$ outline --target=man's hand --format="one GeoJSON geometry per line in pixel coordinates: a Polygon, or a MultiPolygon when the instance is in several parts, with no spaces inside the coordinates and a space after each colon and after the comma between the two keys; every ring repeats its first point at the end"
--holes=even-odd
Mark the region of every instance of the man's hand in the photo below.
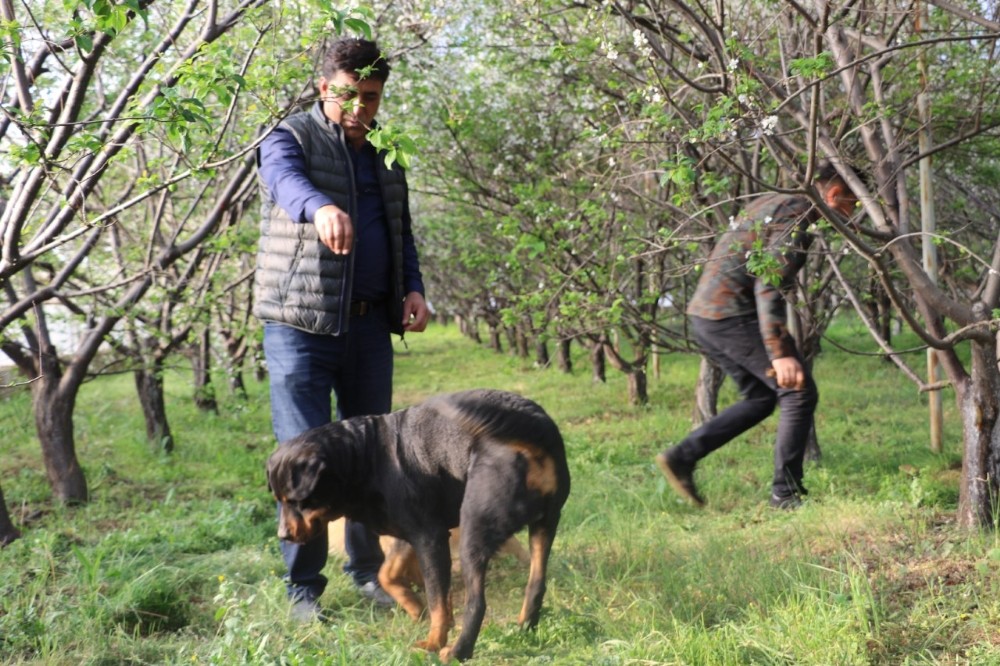
{"type": "Polygon", "coordinates": [[[319,235],[319,240],[335,254],[344,255],[349,254],[353,246],[354,238],[354,231],[352,222],[348,214],[336,206],[332,205],[326,205],[319,208],[315,213],[313,221],[319,235]]]}
{"type": "Polygon", "coordinates": [[[403,318],[402,322],[404,331],[411,332],[420,332],[424,331],[430,318],[430,312],[423,295],[418,292],[411,292],[404,298],[403,309],[403,318]]]}
{"type": "Polygon", "coordinates": [[[772,360],[773,375],[779,387],[800,390],[805,389],[805,374],[803,369],[796,357],[784,357],[772,360]]]}

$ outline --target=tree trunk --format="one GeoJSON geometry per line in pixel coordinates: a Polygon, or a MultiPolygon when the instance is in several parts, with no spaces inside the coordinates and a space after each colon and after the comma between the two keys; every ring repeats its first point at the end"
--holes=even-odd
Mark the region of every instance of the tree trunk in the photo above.
{"type": "Polygon", "coordinates": [[[58,379],[43,375],[32,384],[32,395],[37,435],[40,442],[45,466],[49,482],[57,499],[66,504],[82,503],[88,500],[87,485],[83,471],[76,457],[73,421],[73,400],[60,397],[55,389],[50,385],[58,379]]]}
{"type": "Polygon", "coordinates": [[[719,366],[706,356],[701,356],[699,373],[695,391],[695,405],[692,415],[692,424],[695,429],[717,414],[717,404],[719,390],[725,378],[725,374],[719,366]]]}
{"type": "Polygon", "coordinates": [[[146,426],[147,439],[150,444],[168,453],[172,452],[174,448],[174,442],[165,408],[163,381],[161,371],[158,364],[152,369],[142,369],[134,371],[134,379],[146,426]]]}
{"type": "Polygon", "coordinates": [[[525,359],[529,357],[529,338],[522,327],[518,326],[515,330],[516,351],[519,358],[525,359]]]}
{"type": "Polygon", "coordinates": [[[645,369],[637,367],[626,373],[629,399],[630,404],[639,406],[648,404],[648,399],[647,376],[645,369]]]}
{"type": "Polygon", "coordinates": [[[229,379],[229,385],[232,393],[239,399],[244,402],[248,401],[248,396],[242,372],[239,367],[234,367],[231,372],[229,379]]]}
{"type": "Polygon", "coordinates": [[[243,377],[243,367],[250,348],[245,333],[238,334],[230,329],[224,329],[220,332],[226,352],[226,373],[230,390],[232,394],[242,401],[246,401],[248,397],[243,377]]]}
{"type": "Polygon", "coordinates": [[[192,363],[194,375],[194,401],[198,408],[203,411],[218,412],[218,405],[211,379],[211,349],[207,327],[202,333],[192,356],[192,363]]]}
{"type": "Polygon", "coordinates": [[[544,368],[548,367],[550,363],[547,341],[540,337],[536,340],[535,348],[536,352],[535,362],[537,366],[544,368]]]}
{"type": "Polygon", "coordinates": [[[11,520],[5,501],[2,488],[0,488],[0,548],[4,547],[20,537],[20,533],[11,520]]]}
{"type": "MultiPolygon", "coordinates": [[[[868,284],[867,297],[863,299],[863,304],[878,333],[887,345],[891,343],[893,334],[892,327],[892,308],[891,299],[884,287],[874,275],[869,277],[868,284]]],[[[892,362],[887,356],[885,361],[892,362]]]]}
{"type": "Polygon", "coordinates": [[[974,339],[971,343],[971,374],[968,380],[957,387],[957,400],[963,425],[964,454],[958,513],[958,522],[965,527],[986,527],[994,525],[994,505],[998,498],[998,475],[1000,471],[1000,424],[997,419],[1000,414],[1000,370],[997,365],[997,345],[995,337],[991,345],[974,339]]]}
{"type": "Polygon", "coordinates": [[[592,369],[592,382],[606,383],[606,359],[602,344],[596,343],[591,350],[590,357],[592,369]]]}
{"type": "Polygon", "coordinates": [[[482,340],[480,336],[478,324],[477,320],[473,317],[466,318],[456,314],[455,319],[459,327],[460,332],[465,336],[469,338],[478,344],[482,344],[482,340]]]}
{"type": "Polygon", "coordinates": [[[572,340],[568,338],[559,340],[557,348],[557,365],[560,370],[561,371],[567,374],[572,373],[572,369],[571,346],[572,340]]]}
{"type": "Polygon", "coordinates": [[[490,324],[488,325],[489,333],[489,348],[499,353],[502,353],[503,347],[500,330],[497,325],[490,324]]]}
{"type": "Polygon", "coordinates": [[[513,353],[517,353],[517,334],[514,327],[504,326],[503,329],[507,339],[508,350],[513,353]]]}

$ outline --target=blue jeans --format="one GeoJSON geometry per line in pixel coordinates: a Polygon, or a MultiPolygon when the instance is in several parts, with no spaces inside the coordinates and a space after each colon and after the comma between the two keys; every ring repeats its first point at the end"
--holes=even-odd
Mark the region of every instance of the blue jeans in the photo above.
{"type": "Polygon", "coordinates": [[[716,321],[695,317],[691,318],[694,333],[706,356],[716,362],[735,383],[743,400],[733,404],[692,432],[676,446],[679,458],[685,462],[694,463],[765,419],[780,405],[780,415],[774,452],[774,475],[772,481],[772,492],[779,497],[805,492],[802,482],[804,453],[813,424],[815,410],[818,403],[818,389],[801,356],[795,353],[806,374],[806,387],[801,390],[778,388],[775,379],[767,376],[771,363],[761,336],[756,315],[743,315],[716,321]]]}
{"type": "MultiPolygon", "coordinates": [[[[360,317],[352,317],[348,333],[340,336],[316,335],[286,325],[267,322],[264,331],[264,350],[269,374],[273,430],[279,444],[311,428],[331,422],[331,395],[336,396],[336,415],[338,419],[364,415],[389,413],[391,407],[393,352],[385,307],[377,307],[360,317]]],[[[286,582],[290,598],[316,599],[322,594],[328,580],[321,573],[327,561],[328,543],[327,535],[324,531],[317,539],[302,545],[281,541],[281,550],[288,570],[286,582]]],[[[375,579],[384,558],[377,535],[358,523],[346,521],[345,542],[348,560],[344,568],[358,586],[375,579]]]]}

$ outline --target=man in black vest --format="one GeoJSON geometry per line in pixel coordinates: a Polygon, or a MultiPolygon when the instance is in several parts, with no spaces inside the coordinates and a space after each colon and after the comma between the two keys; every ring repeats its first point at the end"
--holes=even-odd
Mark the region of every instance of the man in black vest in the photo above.
{"type": "MultiPolygon", "coordinates": [[[[261,144],[258,155],[262,205],[261,235],[255,279],[255,314],[265,323],[264,348],[270,379],[273,429],[279,443],[331,420],[331,393],[336,396],[336,418],[387,413],[391,408],[393,353],[390,333],[423,332],[429,317],[411,223],[405,175],[400,165],[386,166],[384,158],[366,139],[380,104],[389,66],[375,42],[344,38],[328,48],[319,82],[320,100],[310,109],[286,118],[261,144]]],[[[295,619],[305,620],[321,618],[317,600],[328,582],[321,572],[327,561],[326,536],[304,545],[282,542],[281,547],[288,570],[286,581],[295,619]]],[[[344,539],[349,560],[344,567],[362,595],[384,606],[394,601],[378,586],[377,573],[384,558],[376,535],[362,525],[348,522],[344,539]]]]}

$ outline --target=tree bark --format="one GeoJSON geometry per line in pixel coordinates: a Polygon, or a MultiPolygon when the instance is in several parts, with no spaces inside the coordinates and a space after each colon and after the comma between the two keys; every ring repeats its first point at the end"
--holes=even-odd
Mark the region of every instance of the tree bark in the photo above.
{"type": "Polygon", "coordinates": [[[591,348],[590,356],[592,371],[592,381],[596,383],[606,383],[606,359],[602,344],[597,343],[591,348]]]}
{"type": "Polygon", "coordinates": [[[527,359],[529,356],[529,337],[521,326],[516,326],[515,331],[516,350],[518,358],[527,359]]]}
{"type": "Polygon", "coordinates": [[[629,402],[633,405],[644,405],[648,404],[648,396],[647,375],[645,369],[638,367],[634,367],[626,373],[628,389],[629,402]]]}
{"type": "Polygon", "coordinates": [[[208,330],[206,327],[202,332],[198,343],[195,347],[191,356],[194,375],[194,401],[198,408],[203,411],[218,412],[218,404],[216,398],[211,376],[211,349],[208,330]]]}
{"type": "Polygon", "coordinates": [[[695,429],[700,426],[718,413],[717,406],[719,390],[725,378],[725,374],[719,366],[703,354],[701,358],[698,378],[695,390],[695,406],[692,413],[692,424],[695,429]]]}
{"type": "Polygon", "coordinates": [[[242,401],[246,401],[248,397],[243,377],[243,370],[246,358],[250,349],[245,332],[237,333],[230,329],[224,329],[220,332],[226,352],[226,372],[231,393],[242,401]]]}
{"type": "Polygon", "coordinates": [[[503,346],[500,329],[497,325],[490,324],[488,325],[489,335],[489,348],[499,353],[503,352],[503,346]]]}
{"type": "Polygon", "coordinates": [[[572,373],[571,345],[572,341],[570,338],[567,338],[559,340],[557,348],[557,365],[561,372],[568,374],[572,373]]]}
{"type": "Polygon", "coordinates": [[[168,454],[174,450],[174,442],[165,407],[162,369],[158,366],[151,369],[139,369],[134,372],[134,379],[144,417],[148,442],[155,447],[159,448],[168,454]]]}
{"type": "Polygon", "coordinates": [[[4,547],[20,537],[20,533],[14,525],[10,517],[5,500],[2,488],[0,488],[0,548],[4,547]]]}
{"type": "Polygon", "coordinates": [[[536,339],[535,350],[536,348],[535,362],[537,366],[544,368],[548,367],[550,363],[550,359],[547,342],[542,338],[540,337],[536,339]]]}
{"type": "Polygon", "coordinates": [[[516,331],[513,327],[505,326],[502,328],[507,339],[507,345],[509,352],[516,354],[518,350],[518,336],[516,331]]]}
{"type": "Polygon", "coordinates": [[[972,528],[993,525],[995,517],[995,503],[998,498],[998,475],[1000,471],[1000,424],[997,419],[1000,414],[1000,370],[997,365],[997,345],[995,337],[992,344],[977,340],[971,341],[971,375],[963,385],[957,385],[957,400],[963,425],[964,454],[958,512],[958,520],[961,525],[972,528]]]}
{"type": "Polygon", "coordinates": [[[33,411],[47,475],[50,484],[57,499],[64,503],[71,504],[82,503],[88,501],[88,490],[84,474],[76,456],[73,419],[73,400],[62,396],[51,386],[54,380],[43,376],[32,384],[33,411]]]}
{"type": "Polygon", "coordinates": [[[611,344],[610,339],[606,336],[601,343],[605,359],[609,361],[615,369],[625,374],[627,379],[628,393],[630,404],[637,405],[643,405],[648,404],[648,394],[646,364],[648,346],[640,344],[636,346],[636,356],[633,361],[629,361],[622,357],[617,348],[611,344]]]}

